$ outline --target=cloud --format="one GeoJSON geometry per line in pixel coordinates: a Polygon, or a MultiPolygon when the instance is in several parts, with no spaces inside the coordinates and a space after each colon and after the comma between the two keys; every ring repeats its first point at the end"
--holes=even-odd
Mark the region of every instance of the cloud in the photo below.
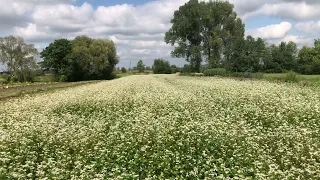
{"type": "Polygon", "coordinates": [[[34,8],[40,5],[50,4],[67,3],[72,3],[76,1],[77,0],[54,0],[56,1],[50,0],[9,0],[11,1],[5,0],[0,0],[0,4],[2,4],[2,6],[0,6],[0,19],[1,25],[0,29],[6,29],[11,28],[15,26],[25,26],[29,21],[30,23],[31,19],[30,13],[31,14],[34,8]]]}
{"type": "Polygon", "coordinates": [[[37,7],[33,13],[32,18],[33,18],[33,22],[39,26],[48,27],[52,31],[61,32],[59,33],[66,32],[76,32],[87,27],[91,25],[90,22],[93,16],[94,10],[92,6],[85,2],[82,6],[76,6],[64,4],[54,5],[42,5],[37,7]]]}
{"type": "Polygon", "coordinates": [[[295,27],[298,31],[312,34],[318,34],[319,36],[320,32],[320,21],[314,22],[316,21],[308,21],[310,22],[306,22],[298,23],[296,24],[295,27]]]}
{"type": "Polygon", "coordinates": [[[242,18],[247,19],[254,16],[259,15],[265,15],[298,21],[303,20],[308,20],[320,18],[320,13],[318,10],[320,7],[320,0],[228,0],[234,4],[237,12],[242,18]]]}
{"type": "MultiPolygon", "coordinates": [[[[0,3],[7,5],[0,7],[0,12],[1,32],[5,34],[14,34],[24,37],[28,42],[35,43],[39,49],[43,48],[49,43],[58,38],[67,38],[71,39],[80,35],[86,35],[95,38],[110,38],[114,40],[116,44],[120,58],[120,66],[124,66],[128,67],[130,61],[134,64],[140,59],[144,60],[146,64],[151,65],[155,58],[165,58],[174,63],[182,65],[186,62],[181,59],[174,59],[170,57],[171,46],[164,43],[164,34],[171,26],[170,21],[175,10],[189,0],[154,0],[141,5],[136,6],[129,4],[120,4],[112,6],[103,6],[93,7],[89,1],[80,5],[76,5],[76,0],[10,0],[0,0],[0,3]]],[[[240,16],[249,20],[251,16],[264,15],[280,18],[282,18],[284,22],[254,29],[251,29],[246,33],[255,37],[261,37],[271,42],[275,42],[292,40],[301,44],[310,44],[313,40],[309,34],[316,34],[320,29],[317,21],[303,22],[320,18],[320,1],[316,0],[228,0],[235,4],[235,9],[240,16]],[[289,35],[293,27],[298,30],[308,34],[305,36],[297,36],[289,35]],[[294,27],[291,23],[295,23],[298,22],[294,27]]]]}
{"type": "MultiPolygon", "coordinates": [[[[90,4],[86,3],[79,6],[63,3],[67,1],[61,1],[62,4],[57,4],[43,3],[34,7],[28,24],[19,26],[14,28],[15,34],[23,37],[29,42],[37,43],[44,42],[50,42],[58,38],[73,38],[80,35],[86,35],[95,38],[110,38],[116,43],[121,62],[124,66],[128,66],[128,62],[134,62],[140,59],[147,60],[151,63],[145,62],[150,65],[154,59],[159,57],[173,60],[170,56],[172,47],[164,42],[164,34],[171,26],[170,21],[175,10],[187,0],[160,0],[158,1],[152,1],[142,5],[136,6],[128,4],[123,4],[111,6],[100,6],[94,9],[90,4]]],[[[179,59],[175,61],[179,64],[180,60],[184,64],[184,60],[179,59]]]]}
{"type": "Polygon", "coordinates": [[[282,42],[289,42],[291,41],[296,43],[298,47],[298,48],[302,48],[304,46],[313,46],[314,44],[314,37],[310,36],[298,36],[292,35],[288,35],[280,39],[276,39],[268,40],[267,42],[271,44],[275,44],[277,45],[281,43],[282,42]]]}
{"type": "Polygon", "coordinates": [[[35,43],[38,42],[46,42],[51,41],[57,38],[59,38],[60,34],[58,33],[50,33],[50,31],[49,27],[43,27],[37,28],[39,27],[35,24],[30,23],[27,27],[24,28],[18,27],[15,28],[15,34],[24,38],[26,41],[35,43]]]}
{"type": "Polygon", "coordinates": [[[277,39],[285,37],[291,29],[292,28],[292,24],[288,22],[283,22],[279,24],[274,24],[259,28],[250,30],[247,31],[247,35],[250,35],[254,37],[260,37],[264,39],[277,39]]]}

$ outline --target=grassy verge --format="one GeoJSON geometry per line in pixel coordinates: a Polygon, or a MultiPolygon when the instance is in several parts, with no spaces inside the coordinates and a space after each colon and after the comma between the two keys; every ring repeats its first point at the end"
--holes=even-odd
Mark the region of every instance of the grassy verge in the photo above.
{"type": "MultiPolygon", "coordinates": [[[[298,75],[298,79],[301,81],[306,81],[315,82],[320,81],[320,75],[298,75]]],[[[284,78],[286,74],[284,73],[275,73],[271,74],[264,74],[264,79],[271,80],[280,80],[284,78]]]]}
{"type": "Polygon", "coordinates": [[[55,90],[60,89],[78,86],[87,84],[101,82],[99,81],[83,81],[79,82],[61,83],[41,83],[43,84],[38,83],[34,83],[29,85],[19,86],[18,85],[9,87],[5,87],[1,89],[0,90],[0,101],[1,101],[22,96],[27,95],[31,95],[33,94],[46,92],[55,90]]]}
{"type": "Polygon", "coordinates": [[[213,69],[214,70],[210,70],[215,72],[209,73],[211,72],[199,73],[181,73],[181,76],[195,76],[199,77],[204,76],[210,76],[225,77],[238,79],[242,80],[243,79],[261,79],[269,81],[278,82],[294,82],[304,86],[320,86],[320,75],[303,75],[292,72],[293,73],[272,73],[268,74],[258,73],[232,73],[228,72],[220,73],[220,74],[213,69]]]}

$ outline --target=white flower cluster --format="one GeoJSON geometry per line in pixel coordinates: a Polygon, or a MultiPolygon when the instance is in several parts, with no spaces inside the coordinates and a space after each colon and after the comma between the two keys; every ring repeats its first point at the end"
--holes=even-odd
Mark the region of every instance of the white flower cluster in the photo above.
{"type": "Polygon", "coordinates": [[[171,75],[151,75],[149,76],[130,76],[116,80],[72,88],[51,93],[12,100],[0,103],[0,179],[168,179],[173,178],[182,179],[320,179],[320,91],[308,87],[259,81],[240,81],[229,79],[198,77],[183,77],[171,75]]]}

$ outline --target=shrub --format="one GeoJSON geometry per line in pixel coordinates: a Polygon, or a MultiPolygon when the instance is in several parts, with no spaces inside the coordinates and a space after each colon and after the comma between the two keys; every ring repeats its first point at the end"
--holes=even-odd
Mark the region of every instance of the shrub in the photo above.
{"type": "Polygon", "coordinates": [[[235,73],[231,73],[232,78],[233,77],[243,78],[247,78],[262,79],[263,77],[263,73],[259,73],[243,72],[233,72],[235,73]]]}
{"type": "Polygon", "coordinates": [[[5,84],[10,83],[11,79],[11,75],[7,74],[5,74],[1,77],[3,77],[4,81],[5,84]]]}
{"type": "Polygon", "coordinates": [[[59,78],[59,82],[67,82],[68,81],[68,77],[65,75],[61,75],[59,78]]]}
{"type": "Polygon", "coordinates": [[[188,64],[185,64],[183,68],[181,69],[181,73],[186,74],[190,74],[192,71],[192,66],[188,64]]]}
{"type": "Polygon", "coordinates": [[[284,79],[285,82],[298,82],[299,80],[296,72],[292,71],[289,71],[289,72],[285,74],[284,79]]]}
{"type": "Polygon", "coordinates": [[[169,62],[164,60],[165,59],[155,59],[154,62],[153,66],[153,70],[154,74],[171,74],[172,72],[172,70],[169,62]]]}
{"type": "Polygon", "coordinates": [[[126,73],[127,72],[126,68],[122,67],[121,70],[122,73],[126,73]]]}
{"type": "Polygon", "coordinates": [[[208,69],[204,71],[204,75],[207,76],[227,76],[228,74],[226,69],[222,68],[215,68],[213,69],[208,69]]]}

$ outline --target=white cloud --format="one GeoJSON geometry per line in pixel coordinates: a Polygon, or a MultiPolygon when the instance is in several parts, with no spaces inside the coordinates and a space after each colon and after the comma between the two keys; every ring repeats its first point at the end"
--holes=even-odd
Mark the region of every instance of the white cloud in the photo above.
{"type": "Polygon", "coordinates": [[[304,46],[313,46],[314,42],[314,37],[308,36],[300,36],[288,35],[280,39],[276,39],[270,40],[267,42],[274,44],[280,44],[282,42],[289,42],[291,41],[296,43],[299,49],[300,48],[304,46]]]}
{"type": "Polygon", "coordinates": [[[316,21],[312,21],[308,22],[305,22],[299,23],[295,25],[295,28],[299,31],[312,34],[316,34],[320,35],[320,21],[314,22],[316,21]]]}
{"type": "Polygon", "coordinates": [[[287,42],[292,41],[298,44],[299,47],[306,46],[313,46],[314,42],[314,38],[313,37],[297,36],[288,35],[287,37],[286,35],[286,37],[282,39],[282,41],[287,42]]]}
{"type": "Polygon", "coordinates": [[[24,28],[18,27],[15,28],[15,34],[18,36],[24,37],[25,40],[29,42],[40,42],[47,41],[45,42],[51,41],[56,38],[59,38],[60,34],[58,33],[49,33],[50,31],[49,27],[45,27],[37,28],[39,27],[35,24],[30,23],[27,27],[24,28]]]}
{"type": "MultiPolygon", "coordinates": [[[[23,36],[29,42],[35,43],[41,48],[57,38],[73,38],[79,35],[86,35],[96,38],[110,38],[114,40],[117,45],[118,50],[121,60],[120,65],[127,66],[130,61],[134,64],[140,59],[149,61],[144,63],[151,65],[154,59],[160,57],[168,59],[177,64],[184,64],[184,60],[173,60],[170,56],[171,46],[164,43],[164,34],[171,26],[170,22],[174,11],[189,0],[159,0],[151,1],[142,5],[135,6],[128,4],[122,4],[111,6],[102,6],[94,8],[89,1],[81,5],[75,5],[76,0],[10,0],[0,0],[0,4],[4,4],[7,6],[0,6],[0,19],[1,25],[0,30],[7,30],[9,35],[13,32],[17,35],[23,36]]],[[[320,18],[320,1],[316,0],[228,0],[235,4],[235,8],[240,17],[247,18],[258,15],[264,15],[277,17],[283,19],[283,21],[293,20],[298,22],[304,20],[320,18]]],[[[286,22],[250,30],[246,33],[255,37],[258,36],[267,39],[271,42],[285,41],[292,40],[300,44],[309,44],[313,42],[313,38],[300,36],[295,36],[289,35],[293,24],[286,22]]],[[[307,33],[315,33],[320,30],[319,23],[311,21],[306,23],[299,23],[293,27],[298,30],[307,33]]]]}
{"type": "Polygon", "coordinates": [[[250,35],[254,37],[260,37],[264,39],[277,39],[285,37],[291,29],[292,28],[292,24],[288,22],[283,22],[279,24],[274,24],[263,27],[256,29],[249,30],[247,31],[247,35],[250,35]]]}
{"type": "Polygon", "coordinates": [[[320,8],[320,1],[312,0],[307,1],[301,0],[229,0],[234,3],[236,9],[240,16],[246,19],[258,15],[266,15],[281,18],[295,20],[295,21],[308,20],[320,18],[320,11],[317,10],[320,8]]]}
{"type": "Polygon", "coordinates": [[[33,22],[40,26],[47,27],[52,31],[65,32],[75,32],[85,28],[91,25],[90,22],[93,16],[94,10],[92,6],[85,2],[82,6],[76,6],[64,4],[54,5],[46,5],[38,6],[33,13],[32,18],[33,16],[33,22]]]}

